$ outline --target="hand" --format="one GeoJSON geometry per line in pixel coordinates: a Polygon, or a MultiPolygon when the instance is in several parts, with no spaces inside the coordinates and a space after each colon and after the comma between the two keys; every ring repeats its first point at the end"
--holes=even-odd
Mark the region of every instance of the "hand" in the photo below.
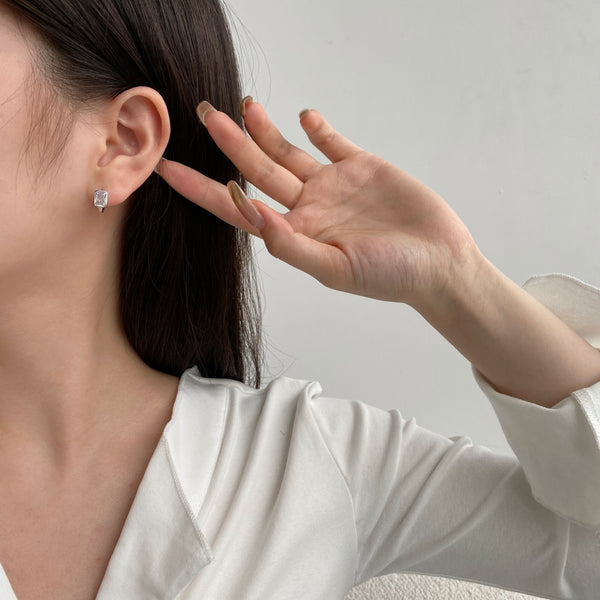
{"type": "Polygon", "coordinates": [[[416,306],[424,296],[437,295],[451,281],[455,281],[460,270],[471,265],[479,254],[468,230],[440,196],[417,180],[384,160],[364,151],[337,133],[316,110],[303,113],[300,122],[311,141],[332,163],[324,165],[285,140],[258,103],[245,102],[245,122],[250,138],[228,116],[205,103],[200,106],[204,123],[213,139],[249,182],[289,210],[283,215],[259,201],[250,201],[234,191],[232,197],[225,186],[175,162],[162,160],[159,173],[177,191],[225,221],[262,238],[271,254],[312,275],[328,287],[373,298],[407,302],[416,306]]]}
{"type": "Polygon", "coordinates": [[[204,103],[199,106],[201,116],[212,138],[243,174],[246,179],[289,210],[283,216],[259,201],[251,202],[237,191],[231,197],[226,186],[178,163],[163,160],[158,171],[176,191],[231,224],[263,238],[271,254],[312,275],[329,287],[379,299],[402,301],[412,305],[466,357],[498,390],[545,406],[552,406],[572,391],[595,383],[600,377],[600,354],[554,315],[496,269],[481,255],[465,226],[439,195],[396,167],[364,151],[337,133],[316,110],[302,115],[301,124],[313,144],[332,162],[323,165],[285,140],[257,103],[246,103],[245,122],[250,138],[227,116],[204,103]]]}

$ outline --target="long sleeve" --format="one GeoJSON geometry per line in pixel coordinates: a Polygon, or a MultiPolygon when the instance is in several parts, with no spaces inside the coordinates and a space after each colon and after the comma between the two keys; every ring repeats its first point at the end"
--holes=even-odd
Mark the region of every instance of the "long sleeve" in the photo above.
{"type": "Polygon", "coordinates": [[[323,439],[347,486],[353,506],[358,552],[355,576],[356,584],[375,576],[396,572],[411,572],[444,576],[478,582],[549,598],[597,600],[600,587],[600,545],[594,531],[559,516],[537,502],[516,458],[495,454],[484,447],[473,445],[467,437],[449,439],[419,427],[413,420],[404,420],[398,410],[386,411],[358,402],[323,398],[312,400],[312,412],[323,439]]]}
{"type": "MultiPolygon", "coordinates": [[[[518,458],[531,486],[534,497],[542,504],[557,513],[579,523],[596,529],[600,528],[600,383],[573,393],[552,408],[545,408],[498,392],[476,371],[475,378],[493,406],[507,439],[518,458]]],[[[531,278],[525,285],[525,289],[545,305],[596,348],[600,348],[600,290],[566,275],[556,274],[531,278]]]]}
{"type": "MultiPolygon", "coordinates": [[[[600,587],[600,538],[596,530],[600,513],[600,465],[598,404],[600,386],[578,391],[550,410],[498,394],[478,375],[518,458],[496,454],[484,447],[473,445],[468,437],[448,439],[417,426],[414,420],[405,420],[397,410],[384,411],[362,403],[326,398],[314,398],[309,405],[317,428],[348,489],[353,508],[358,550],[355,583],[390,572],[414,572],[470,580],[549,598],[597,600],[600,587]]],[[[594,301],[585,305],[593,312],[594,301]]],[[[594,330],[588,326],[588,340],[594,330]]]]}

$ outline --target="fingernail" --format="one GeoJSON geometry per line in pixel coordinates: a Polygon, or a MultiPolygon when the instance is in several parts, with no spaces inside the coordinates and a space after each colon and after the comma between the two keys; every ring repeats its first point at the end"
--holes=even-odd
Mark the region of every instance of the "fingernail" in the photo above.
{"type": "Polygon", "coordinates": [[[162,156],[160,160],[157,164],[154,169],[154,171],[157,175],[161,176],[160,170],[160,166],[162,165],[165,160],[162,156]]]}
{"type": "Polygon", "coordinates": [[[227,187],[232,198],[236,206],[246,220],[259,230],[265,226],[265,222],[263,217],[252,203],[238,184],[234,181],[229,181],[227,187]]]}
{"type": "Polygon", "coordinates": [[[242,99],[240,106],[240,109],[242,117],[246,117],[246,104],[254,102],[252,96],[247,96],[242,99]]]}
{"type": "Polygon", "coordinates": [[[207,114],[212,111],[217,111],[208,101],[203,101],[197,106],[196,111],[197,115],[204,126],[205,124],[205,119],[207,114]]]}
{"type": "Polygon", "coordinates": [[[311,111],[313,109],[303,109],[299,114],[299,118],[301,119],[311,111]]]}

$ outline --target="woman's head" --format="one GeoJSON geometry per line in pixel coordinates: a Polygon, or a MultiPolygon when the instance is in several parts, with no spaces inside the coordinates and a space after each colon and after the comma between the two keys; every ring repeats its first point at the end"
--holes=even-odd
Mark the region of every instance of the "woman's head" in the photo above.
{"type": "MultiPolygon", "coordinates": [[[[135,350],[149,365],[175,375],[196,363],[205,375],[258,380],[259,357],[257,309],[249,278],[249,241],[246,236],[181,198],[151,171],[160,155],[185,163],[220,181],[241,178],[233,165],[218,149],[194,116],[196,103],[204,98],[239,120],[240,91],[235,56],[227,23],[218,0],[1,0],[2,26],[23,32],[31,68],[20,70],[21,107],[14,105],[24,125],[22,150],[8,167],[16,169],[20,190],[37,191],[23,210],[38,212],[40,233],[77,251],[77,233],[82,227],[101,228],[114,221],[114,243],[118,245],[120,294],[123,328],[135,350]],[[91,206],[94,188],[106,188],[111,198],[107,212],[101,215],[91,206]],[[80,197],[82,203],[75,208],[64,197],[80,197]]],[[[10,110],[10,103],[0,106],[0,120],[10,110]]],[[[31,214],[28,218],[27,235],[31,235],[31,214]]],[[[20,55],[26,61],[21,44],[20,55]]]]}

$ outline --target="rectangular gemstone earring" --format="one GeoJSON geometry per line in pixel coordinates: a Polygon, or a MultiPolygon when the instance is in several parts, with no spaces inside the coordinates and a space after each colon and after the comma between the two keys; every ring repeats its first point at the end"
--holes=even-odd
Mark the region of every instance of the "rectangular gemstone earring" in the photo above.
{"type": "Polygon", "coordinates": [[[104,190],[96,190],[94,194],[94,206],[98,208],[101,213],[105,211],[104,210],[108,204],[108,192],[104,190]]]}

